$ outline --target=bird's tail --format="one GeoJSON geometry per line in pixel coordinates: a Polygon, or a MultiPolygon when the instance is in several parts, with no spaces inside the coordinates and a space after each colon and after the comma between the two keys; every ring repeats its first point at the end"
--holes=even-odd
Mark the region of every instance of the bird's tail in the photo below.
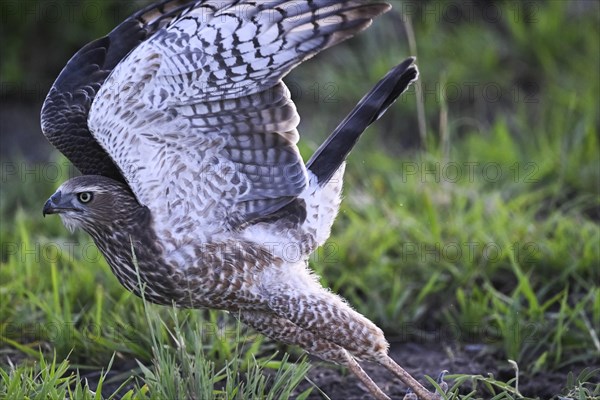
{"type": "Polygon", "coordinates": [[[413,63],[415,59],[411,57],[407,59],[393,69],[370,91],[365,95],[357,105],[317,150],[308,162],[307,167],[317,178],[320,186],[325,185],[344,161],[366,128],[381,117],[385,112],[408,87],[414,81],[418,78],[418,69],[413,63]]]}

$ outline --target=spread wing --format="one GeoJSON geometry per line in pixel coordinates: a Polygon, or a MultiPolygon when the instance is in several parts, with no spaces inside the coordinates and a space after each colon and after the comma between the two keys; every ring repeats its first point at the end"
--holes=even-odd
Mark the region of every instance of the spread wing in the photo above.
{"type": "Polygon", "coordinates": [[[288,90],[281,80],[293,67],[320,51],[349,37],[368,26],[374,17],[388,10],[389,5],[346,0],[244,1],[201,2],[143,43],[118,65],[100,90],[92,106],[88,122],[94,136],[119,167],[139,201],[152,210],[157,232],[173,240],[184,240],[193,232],[195,238],[205,238],[238,228],[250,220],[268,215],[286,205],[302,192],[308,183],[306,169],[297,148],[299,117],[288,90]]]}
{"type": "Polygon", "coordinates": [[[125,181],[114,161],[93,137],[89,131],[87,121],[89,110],[96,94],[109,74],[120,61],[132,50],[175,17],[195,1],[186,0],[168,0],[145,8],[131,16],[107,35],[90,43],[77,52],[66,65],[52,86],[43,105],[41,113],[41,123],[42,131],[49,141],[71,161],[83,174],[103,175],[123,182],[125,181]]]}

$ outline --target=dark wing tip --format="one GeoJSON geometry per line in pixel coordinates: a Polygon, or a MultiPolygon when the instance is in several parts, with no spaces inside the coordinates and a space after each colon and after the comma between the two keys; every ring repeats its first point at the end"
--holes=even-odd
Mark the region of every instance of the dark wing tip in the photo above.
{"type": "Polygon", "coordinates": [[[124,178],[109,156],[92,136],[87,125],[87,117],[96,93],[116,65],[141,43],[193,4],[199,0],[167,0],[147,7],[135,13],[112,30],[108,35],[95,40],[82,47],[67,63],[53,84],[42,106],[40,119],[42,131],[51,144],[67,157],[82,173],[108,176],[124,182],[124,178]]]}
{"type": "Polygon", "coordinates": [[[416,59],[415,57],[409,57],[389,72],[382,80],[384,83],[396,81],[393,87],[393,90],[389,91],[387,98],[381,103],[379,112],[374,117],[371,123],[379,119],[387,110],[409,86],[413,82],[417,80],[419,76],[419,71],[417,65],[414,63],[416,59]]]}

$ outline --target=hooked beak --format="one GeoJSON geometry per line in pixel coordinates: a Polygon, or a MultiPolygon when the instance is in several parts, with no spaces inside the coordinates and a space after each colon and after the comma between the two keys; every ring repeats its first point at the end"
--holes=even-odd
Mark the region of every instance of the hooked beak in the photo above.
{"type": "Polygon", "coordinates": [[[44,218],[47,214],[54,214],[59,213],[63,211],[74,211],[76,210],[73,206],[70,200],[69,196],[62,196],[61,191],[57,191],[48,199],[43,208],[43,214],[44,218]]]}

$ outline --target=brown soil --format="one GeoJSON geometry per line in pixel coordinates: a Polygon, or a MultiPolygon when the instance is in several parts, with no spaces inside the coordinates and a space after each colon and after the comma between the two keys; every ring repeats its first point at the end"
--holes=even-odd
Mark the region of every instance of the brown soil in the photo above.
{"type": "MultiPolygon", "coordinates": [[[[496,378],[505,382],[515,376],[515,372],[506,360],[499,360],[497,355],[490,353],[485,347],[472,345],[450,346],[423,344],[404,343],[391,345],[390,356],[429,389],[434,389],[424,377],[426,375],[436,378],[441,371],[448,370],[450,374],[467,374],[487,376],[491,373],[496,378]]],[[[347,400],[361,400],[372,399],[358,380],[353,375],[331,366],[315,360],[307,377],[313,382],[332,400],[342,399],[347,400]]],[[[520,376],[519,390],[525,397],[544,399],[550,399],[564,392],[568,371],[559,373],[545,373],[531,378],[520,376]]],[[[375,364],[363,363],[363,368],[382,389],[393,399],[402,399],[406,392],[406,386],[384,368],[375,364]]],[[[478,384],[477,398],[493,398],[492,394],[483,390],[482,384],[478,384]]],[[[316,388],[308,398],[314,400],[327,399],[316,388]]],[[[460,393],[466,394],[474,390],[470,384],[464,383],[460,393]]],[[[312,386],[306,381],[301,384],[299,393],[312,386]]],[[[581,366],[573,372],[577,375],[585,366],[581,366]]],[[[451,379],[445,379],[451,388],[453,384],[451,379]]]]}

